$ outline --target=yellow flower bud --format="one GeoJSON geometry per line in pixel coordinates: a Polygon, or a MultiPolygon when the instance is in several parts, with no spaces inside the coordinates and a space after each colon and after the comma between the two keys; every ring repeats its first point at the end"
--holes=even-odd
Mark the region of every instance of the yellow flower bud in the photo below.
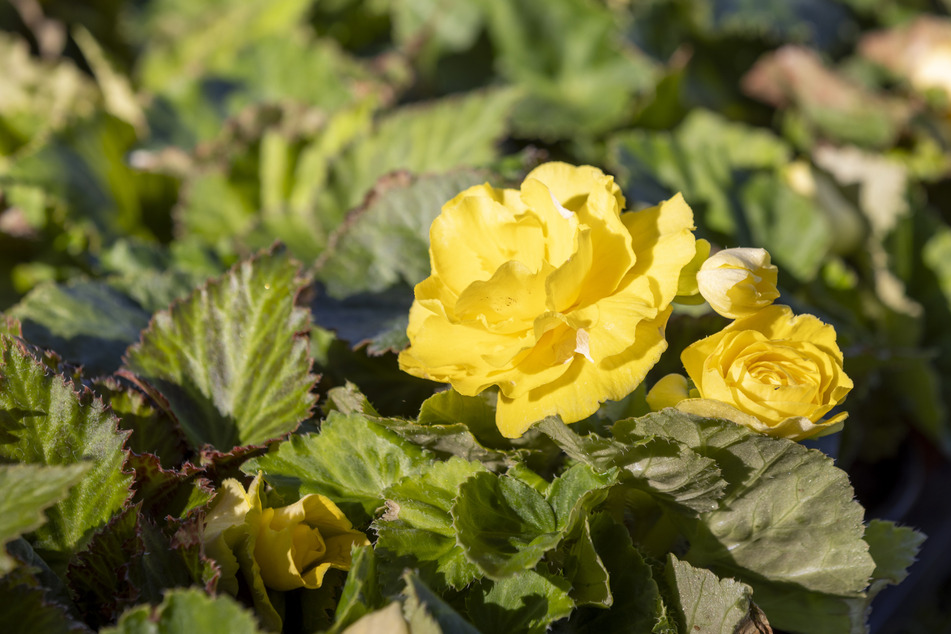
{"type": "Polygon", "coordinates": [[[658,411],[667,407],[673,407],[685,399],[689,398],[688,383],[687,378],[679,374],[673,373],[665,376],[656,382],[646,396],[646,400],[652,411],[658,411]]]}
{"type": "Polygon", "coordinates": [[[715,311],[722,316],[732,319],[751,314],[771,304],[779,295],[777,288],[777,268],[771,264],[768,252],[761,248],[734,248],[720,251],[705,261],[697,275],[699,292],[715,311]]]}
{"type": "Polygon", "coordinates": [[[326,496],[315,494],[306,495],[292,505],[276,508],[262,508],[260,497],[261,477],[259,473],[246,492],[238,480],[228,479],[224,481],[207,515],[203,539],[210,554],[218,560],[234,560],[225,550],[234,551],[248,538],[253,538],[253,556],[265,585],[273,590],[289,590],[302,587],[313,589],[319,588],[328,569],[349,570],[351,546],[370,545],[364,533],[355,530],[340,509],[326,496]]]}

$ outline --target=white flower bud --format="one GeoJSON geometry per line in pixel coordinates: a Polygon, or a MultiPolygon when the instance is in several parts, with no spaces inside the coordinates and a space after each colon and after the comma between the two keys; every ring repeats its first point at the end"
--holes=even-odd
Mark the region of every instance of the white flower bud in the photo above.
{"type": "Polygon", "coordinates": [[[751,314],[771,304],[779,295],[777,288],[777,268],[771,264],[769,253],[763,248],[734,248],[720,251],[705,261],[697,275],[698,288],[700,293],[715,311],[722,316],[732,319],[751,314]]]}

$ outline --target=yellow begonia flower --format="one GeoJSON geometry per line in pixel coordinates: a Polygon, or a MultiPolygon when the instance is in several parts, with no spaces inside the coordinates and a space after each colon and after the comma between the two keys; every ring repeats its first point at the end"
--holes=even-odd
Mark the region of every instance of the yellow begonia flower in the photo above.
{"type": "Polygon", "coordinates": [[[777,268],[771,264],[768,252],[760,248],[734,248],[720,251],[705,261],[697,274],[699,292],[715,311],[722,316],[732,319],[751,314],[771,304],[780,294],[777,289],[777,268]]]}
{"type": "Polygon", "coordinates": [[[351,563],[351,546],[369,545],[369,541],[363,533],[355,530],[342,512],[330,499],[318,494],[308,494],[293,504],[278,508],[262,508],[260,497],[261,478],[260,473],[246,491],[237,480],[228,479],[223,482],[208,512],[203,537],[213,557],[221,553],[222,540],[228,549],[234,549],[248,536],[253,536],[253,556],[265,585],[273,590],[290,590],[302,587],[313,589],[319,588],[327,571],[331,568],[348,571],[351,563]]]}
{"type": "Polygon", "coordinates": [[[843,370],[843,356],[836,343],[835,329],[811,315],[794,316],[790,308],[783,306],[769,306],[748,317],[738,319],[721,331],[689,346],[682,352],[681,359],[701,398],[689,399],[677,403],[678,409],[710,417],[727,418],[763,434],[799,440],[832,431],[848,416],[844,411],[823,422],[821,418],[842,401],[854,385],[843,370]]]}
{"type": "Polygon", "coordinates": [[[556,414],[569,424],[591,415],[605,399],[621,399],[635,389],[666,348],[664,331],[681,272],[694,255],[693,214],[680,195],[648,210],[622,213],[625,201],[613,178],[594,167],[549,162],[532,170],[518,190],[493,188],[487,184],[469,188],[446,203],[430,229],[431,276],[416,286],[407,332],[412,345],[399,356],[400,367],[410,374],[450,384],[461,394],[473,396],[492,386],[499,386],[496,424],[505,437],[518,438],[537,420],[556,414]]]}

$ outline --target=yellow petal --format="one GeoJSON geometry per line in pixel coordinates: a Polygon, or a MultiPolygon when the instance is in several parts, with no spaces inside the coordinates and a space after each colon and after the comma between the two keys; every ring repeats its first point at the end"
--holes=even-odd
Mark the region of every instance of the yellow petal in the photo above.
{"type": "Polygon", "coordinates": [[[526,180],[533,179],[544,183],[553,193],[562,205],[573,211],[577,211],[586,201],[589,192],[594,188],[592,184],[597,184],[599,188],[607,190],[616,200],[618,209],[623,209],[626,203],[620,188],[614,181],[612,177],[605,175],[603,171],[593,166],[576,166],[561,162],[548,162],[535,168],[527,175],[526,180]]]}
{"type": "Polygon", "coordinates": [[[565,423],[575,422],[593,414],[605,399],[618,400],[632,392],[656,363],[667,346],[664,336],[664,328],[671,312],[669,307],[654,320],[640,322],[633,346],[596,364],[576,355],[567,371],[556,380],[536,388],[517,398],[509,398],[500,393],[497,408],[497,423],[503,436],[514,438],[520,436],[537,421],[549,416],[559,415],[565,423]]]}
{"type": "Polygon", "coordinates": [[[206,516],[203,540],[207,542],[214,541],[228,529],[244,523],[246,515],[251,508],[251,503],[244,488],[237,480],[229,478],[225,480],[219,488],[206,516]]]}
{"type": "Polygon", "coordinates": [[[646,399],[652,411],[658,411],[667,407],[673,407],[678,403],[688,398],[688,382],[686,378],[679,374],[673,373],[665,376],[658,380],[647,394],[646,399]]]}

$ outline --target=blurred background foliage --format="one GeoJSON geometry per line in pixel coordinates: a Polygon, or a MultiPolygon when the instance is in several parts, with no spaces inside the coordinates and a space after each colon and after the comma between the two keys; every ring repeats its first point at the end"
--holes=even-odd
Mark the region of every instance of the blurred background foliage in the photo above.
{"type": "MultiPolygon", "coordinates": [[[[0,307],[20,319],[30,342],[55,349],[90,374],[109,374],[152,314],[242,257],[281,240],[317,281],[311,302],[317,325],[311,344],[327,386],[355,381],[383,412],[413,414],[428,388],[395,370],[413,285],[428,274],[427,230],[443,202],[468,185],[516,183],[533,166],[549,158],[602,166],[618,178],[632,208],[650,205],[681,191],[696,213],[698,233],[720,247],[763,246],[774,255],[784,300],[835,325],[856,387],[846,405],[851,415],[843,433],[820,444],[847,471],[869,514],[915,525],[931,536],[910,579],[882,595],[872,619],[876,631],[933,632],[951,629],[951,506],[947,502],[951,446],[951,1],[917,0],[211,0],[11,0],[0,5],[0,307]]],[[[651,377],[679,369],[679,349],[725,324],[718,316],[684,308],[669,324],[670,351],[651,377]]]]}

